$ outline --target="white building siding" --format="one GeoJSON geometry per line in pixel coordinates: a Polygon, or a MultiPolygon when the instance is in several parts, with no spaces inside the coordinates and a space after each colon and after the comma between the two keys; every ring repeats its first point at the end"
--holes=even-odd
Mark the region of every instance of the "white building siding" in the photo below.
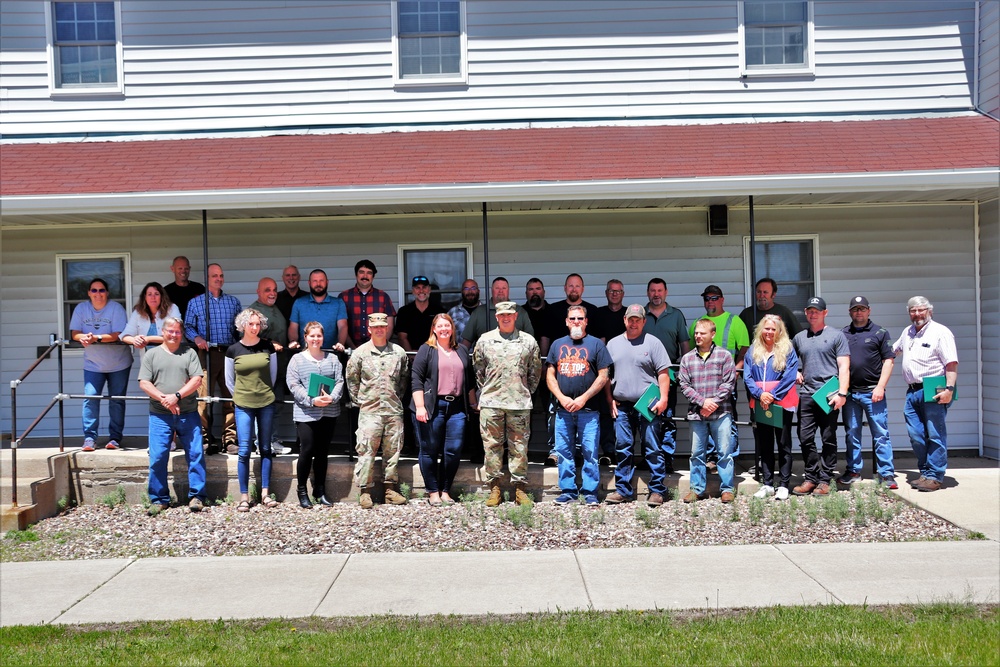
{"type": "Polygon", "coordinates": [[[589,2],[469,0],[467,12],[468,86],[393,87],[390,2],[258,2],[242,4],[220,1],[155,3],[122,1],[122,7],[125,97],[50,97],[45,52],[44,5],[37,2],[2,2],[0,21],[2,94],[5,136],[68,133],[171,132],[292,127],[547,120],[661,119],[721,116],[900,112],[971,109],[975,20],[974,2],[815,2],[816,76],[741,79],[736,1],[697,2],[629,0],[589,2]]]}
{"type": "MultiPolygon", "coordinates": [[[[847,324],[846,302],[857,293],[865,294],[873,303],[873,319],[897,334],[908,324],[904,302],[915,294],[924,294],[936,304],[935,318],[956,332],[961,362],[962,398],[949,413],[949,438],[952,448],[979,449],[978,339],[975,315],[977,307],[973,206],[916,206],[780,209],[756,208],[757,234],[819,234],[821,292],[831,306],[830,325],[847,324]]],[[[601,305],[605,281],[615,276],[625,282],[626,303],[645,303],[645,284],[654,275],[667,280],[670,303],[683,311],[690,322],[703,312],[700,293],[709,282],[720,285],[726,294],[726,309],[737,313],[744,305],[742,237],[748,233],[747,210],[730,210],[730,236],[708,237],[704,209],[672,210],[494,213],[489,218],[490,275],[509,278],[512,297],[522,303],[524,282],[537,275],[545,282],[550,302],[563,298],[562,286],[566,273],[581,272],[587,285],[584,298],[601,305]]],[[[316,266],[328,270],[332,292],[353,285],[352,265],[361,257],[371,258],[380,269],[375,283],[399,302],[397,243],[473,242],[476,276],[485,297],[481,216],[463,214],[302,222],[210,223],[211,259],[224,265],[227,291],[249,304],[261,275],[278,276],[285,265],[295,262],[303,273],[316,266]]],[[[171,281],[168,266],[173,255],[184,252],[192,261],[195,279],[203,282],[200,224],[183,224],[3,231],[2,321],[0,325],[0,382],[5,387],[32,362],[36,346],[45,345],[56,328],[55,254],[63,252],[120,251],[131,252],[133,292],[150,280],[171,281]]],[[[19,423],[22,429],[55,393],[55,364],[47,361],[19,391],[19,423]]],[[[905,451],[909,446],[902,418],[903,382],[898,371],[889,386],[891,432],[896,448],[905,451]]],[[[81,361],[77,353],[67,353],[67,390],[80,391],[81,361]]],[[[145,431],[144,407],[130,404],[126,432],[139,435],[145,431]]],[[[67,405],[67,433],[79,432],[79,403],[67,405]]],[[[41,423],[35,435],[54,435],[57,425],[54,412],[41,423]]],[[[3,400],[2,429],[10,431],[9,403],[3,400]]]]}
{"type": "Polygon", "coordinates": [[[980,2],[979,33],[979,75],[978,109],[1000,120],[1000,2],[992,1],[980,2]]]}
{"type": "MultiPolygon", "coordinates": [[[[1000,458],[1000,338],[997,334],[1000,329],[1000,207],[995,200],[980,207],[980,245],[981,249],[980,282],[982,291],[983,371],[983,452],[986,457],[1000,458]]],[[[960,365],[960,373],[965,374],[969,369],[960,365]]],[[[968,383],[962,379],[963,388],[968,383]]]]}

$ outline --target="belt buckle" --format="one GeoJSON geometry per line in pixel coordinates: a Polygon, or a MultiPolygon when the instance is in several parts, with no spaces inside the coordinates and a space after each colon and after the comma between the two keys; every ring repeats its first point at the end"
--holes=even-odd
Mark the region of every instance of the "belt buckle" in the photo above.
{"type": "Polygon", "coordinates": [[[447,402],[452,402],[456,400],[456,397],[452,395],[446,395],[441,398],[447,402]]]}

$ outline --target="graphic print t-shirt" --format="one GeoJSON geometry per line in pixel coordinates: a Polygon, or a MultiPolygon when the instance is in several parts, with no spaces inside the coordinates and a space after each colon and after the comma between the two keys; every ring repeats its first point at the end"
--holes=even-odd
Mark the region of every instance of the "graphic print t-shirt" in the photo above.
{"type": "MultiPolygon", "coordinates": [[[[550,347],[548,356],[549,364],[555,368],[557,381],[560,389],[567,397],[575,398],[585,393],[596,380],[599,370],[607,368],[613,363],[605,345],[596,337],[589,335],[577,341],[568,336],[557,339],[550,347]]],[[[603,394],[599,391],[586,405],[586,410],[598,410],[603,394]]]]}

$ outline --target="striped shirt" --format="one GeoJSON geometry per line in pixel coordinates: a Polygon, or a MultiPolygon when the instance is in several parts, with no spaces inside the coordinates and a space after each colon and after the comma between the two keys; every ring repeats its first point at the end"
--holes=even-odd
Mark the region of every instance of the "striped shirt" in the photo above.
{"type": "Polygon", "coordinates": [[[954,336],[947,327],[930,320],[919,332],[914,325],[907,327],[891,348],[898,358],[902,355],[902,368],[904,381],[909,384],[922,382],[924,378],[944,375],[946,364],[959,362],[954,336]]]}

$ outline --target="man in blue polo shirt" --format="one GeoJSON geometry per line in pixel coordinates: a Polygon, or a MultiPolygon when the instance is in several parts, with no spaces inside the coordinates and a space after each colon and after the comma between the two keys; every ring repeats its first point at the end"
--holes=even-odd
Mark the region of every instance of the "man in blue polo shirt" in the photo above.
{"type": "Polygon", "coordinates": [[[341,351],[347,340],[347,312],[343,300],[328,294],[328,277],[323,269],[314,269],[309,276],[309,295],[295,300],[288,325],[288,339],[304,347],[303,337],[306,324],[313,321],[321,323],[324,329],[323,349],[331,349],[339,344],[341,351]]]}
{"type": "MultiPolygon", "coordinates": [[[[690,350],[688,327],[683,313],[667,303],[668,290],[665,281],[661,278],[652,278],[647,285],[647,297],[645,333],[653,335],[662,343],[670,360],[678,360],[690,350]]],[[[674,418],[677,402],[677,384],[671,381],[667,409],[659,414],[662,447],[664,454],[664,465],[666,474],[673,474],[673,457],[676,447],[676,435],[677,429],[674,418]]]]}
{"type": "Polygon", "coordinates": [[[885,399],[885,389],[893,370],[895,354],[892,350],[892,341],[888,331],[870,320],[870,304],[864,296],[856,296],[850,301],[849,310],[852,323],[842,329],[850,349],[850,381],[847,399],[842,409],[846,435],[846,472],[836,481],[843,486],[849,486],[861,478],[863,463],[861,452],[862,418],[867,417],[872,438],[874,459],[873,464],[882,483],[892,490],[898,488],[894,475],[893,451],[889,434],[887,403],[885,399]]]}

